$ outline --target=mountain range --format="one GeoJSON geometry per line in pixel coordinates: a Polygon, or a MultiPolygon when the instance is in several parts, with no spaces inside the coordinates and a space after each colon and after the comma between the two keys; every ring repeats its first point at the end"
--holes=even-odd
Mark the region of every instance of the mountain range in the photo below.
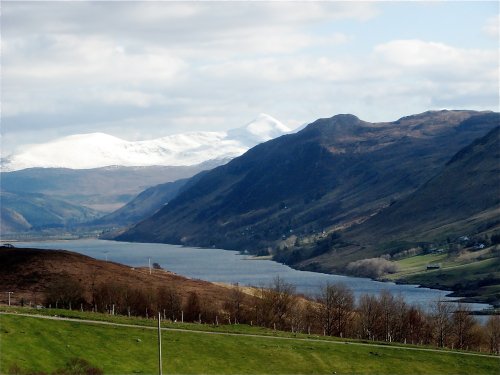
{"type": "Polygon", "coordinates": [[[56,139],[46,143],[26,146],[2,160],[2,171],[6,172],[36,167],[49,168],[90,169],[112,166],[187,166],[196,165],[211,160],[228,160],[240,155],[257,144],[290,132],[290,129],[274,118],[265,114],[260,114],[257,118],[240,128],[222,132],[191,132],[172,135],[156,139],[144,141],[128,141],[103,133],[78,134],[56,139]]]}
{"type": "MultiPolygon", "coordinates": [[[[252,148],[243,155],[206,173],[189,187],[184,189],[173,199],[151,217],[141,222],[120,236],[119,240],[170,243],[247,250],[257,253],[276,253],[278,249],[291,248],[298,244],[297,249],[310,248],[314,252],[295,258],[297,263],[305,258],[318,256],[316,244],[329,233],[353,228],[392,207],[398,207],[404,200],[438,175],[454,155],[499,124],[499,114],[490,112],[460,111],[430,111],[417,115],[404,117],[394,122],[374,123],[363,121],[352,115],[340,115],[316,121],[297,133],[285,135],[252,148]]],[[[427,212],[435,210],[432,206],[426,208],[427,212]]]]}
{"type": "Polygon", "coordinates": [[[285,125],[268,115],[262,114],[243,127],[225,132],[194,132],[179,134],[148,141],[130,142],[102,133],[73,135],[42,144],[27,146],[3,160],[1,177],[3,233],[75,223],[91,220],[91,225],[129,225],[148,217],[168,201],[172,195],[169,186],[181,186],[180,180],[194,176],[200,172],[225,163],[255,145],[291,131],[285,125]],[[33,215],[35,204],[40,208],[51,206],[51,215],[33,215]],[[93,220],[119,209],[117,213],[94,222],[93,220]],[[157,186],[141,194],[144,190],[157,186]]]}

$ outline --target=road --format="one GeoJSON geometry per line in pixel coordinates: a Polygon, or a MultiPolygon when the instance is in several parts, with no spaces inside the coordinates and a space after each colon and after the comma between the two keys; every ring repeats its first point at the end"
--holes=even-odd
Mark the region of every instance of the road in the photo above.
{"type": "MultiPolygon", "coordinates": [[[[187,333],[198,334],[219,335],[245,337],[260,338],[276,340],[289,340],[322,343],[337,345],[348,345],[374,347],[384,348],[388,349],[421,351],[470,356],[494,358],[500,358],[493,355],[470,352],[457,351],[426,348],[411,347],[407,346],[387,345],[374,343],[370,343],[346,341],[338,341],[310,338],[305,338],[283,337],[265,335],[242,333],[215,332],[211,331],[201,331],[177,328],[161,328],[162,331],[180,332],[187,333]]],[[[7,315],[28,317],[42,319],[65,321],[86,324],[90,324],[112,326],[141,329],[157,330],[157,327],[100,321],[53,316],[4,312],[0,312],[0,315],[7,315]]]]}

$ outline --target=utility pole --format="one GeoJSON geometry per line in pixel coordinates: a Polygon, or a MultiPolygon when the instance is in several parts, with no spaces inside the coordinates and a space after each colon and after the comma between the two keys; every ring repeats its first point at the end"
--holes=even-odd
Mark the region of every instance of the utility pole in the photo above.
{"type": "Polygon", "coordinates": [[[162,375],[162,359],[161,340],[161,314],[162,313],[158,312],[158,356],[159,364],[158,362],[159,368],[159,375],[162,375]]]}
{"type": "Polygon", "coordinates": [[[152,272],[151,269],[151,258],[148,258],[149,264],[149,270],[150,276],[152,272]]]}
{"type": "Polygon", "coordinates": [[[11,294],[13,294],[13,292],[9,292],[11,291],[5,293],[9,294],[8,295],[8,306],[11,306],[11,294]]]}

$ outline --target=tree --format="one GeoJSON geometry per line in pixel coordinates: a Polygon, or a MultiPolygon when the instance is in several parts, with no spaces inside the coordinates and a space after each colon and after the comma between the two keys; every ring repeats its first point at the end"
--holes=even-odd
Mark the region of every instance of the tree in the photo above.
{"type": "Polygon", "coordinates": [[[411,306],[407,311],[405,316],[406,324],[406,329],[405,336],[403,339],[412,344],[416,344],[426,342],[426,334],[427,320],[425,315],[420,308],[415,306],[411,306]]]}
{"type": "Polygon", "coordinates": [[[188,298],[185,305],[185,319],[188,321],[197,321],[199,318],[200,313],[201,315],[201,306],[199,297],[197,293],[195,292],[190,292],[188,296],[188,298]]]}
{"type": "Polygon", "coordinates": [[[284,329],[286,325],[288,316],[291,310],[292,305],[296,302],[295,287],[291,284],[287,283],[278,276],[277,276],[270,285],[268,289],[262,289],[262,301],[263,305],[262,307],[268,311],[268,322],[274,325],[275,323],[277,329],[284,329]]]}
{"type": "Polygon", "coordinates": [[[157,298],[158,310],[165,313],[165,317],[174,321],[178,319],[181,315],[182,303],[181,296],[173,286],[164,286],[157,289],[157,298]]]}
{"type": "Polygon", "coordinates": [[[361,338],[366,338],[370,340],[375,340],[379,338],[380,326],[382,319],[382,312],[380,308],[380,305],[376,297],[368,294],[363,294],[360,299],[358,308],[359,320],[359,331],[361,338]]]}
{"type": "Polygon", "coordinates": [[[238,283],[235,283],[230,291],[228,301],[226,301],[225,306],[226,309],[232,318],[233,317],[238,322],[243,322],[243,302],[245,298],[245,294],[240,287],[238,283]]]}
{"type": "Polygon", "coordinates": [[[475,320],[473,318],[470,314],[470,308],[466,305],[459,303],[456,309],[453,313],[452,320],[452,329],[454,341],[454,346],[458,349],[468,349],[473,343],[473,329],[475,324],[475,320]]]}
{"type": "Polygon", "coordinates": [[[95,305],[97,305],[99,311],[110,311],[114,306],[115,312],[118,312],[120,308],[125,309],[125,297],[127,293],[127,287],[116,282],[106,282],[101,284],[94,288],[93,297],[95,305]]]}
{"type": "Polygon", "coordinates": [[[84,289],[80,282],[69,275],[62,274],[51,282],[48,285],[46,289],[46,304],[54,307],[63,308],[74,308],[83,303],[86,303],[84,295],[84,289]]]}
{"type": "Polygon", "coordinates": [[[451,330],[451,321],[450,317],[452,312],[453,312],[453,308],[451,304],[446,302],[441,301],[437,301],[433,303],[431,317],[434,329],[434,333],[435,337],[436,345],[440,347],[444,347],[447,343],[450,336],[451,330]]]}
{"type": "Polygon", "coordinates": [[[352,290],[343,284],[335,284],[327,283],[323,288],[320,296],[317,301],[319,304],[318,310],[319,318],[327,335],[345,336],[352,319],[352,314],[354,307],[354,298],[352,290]]]}
{"type": "Polygon", "coordinates": [[[500,315],[493,315],[495,316],[490,316],[487,322],[485,327],[489,345],[490,352],[496,354],[500,354],[500,315]]]}

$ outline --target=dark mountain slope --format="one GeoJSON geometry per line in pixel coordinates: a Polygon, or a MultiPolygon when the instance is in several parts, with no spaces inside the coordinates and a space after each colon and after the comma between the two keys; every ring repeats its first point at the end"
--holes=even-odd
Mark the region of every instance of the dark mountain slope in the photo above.
{"type": "Polygon", "coordinates": [[[353,230],[353,235],[360,236],[364,233],[370,232],[374,234],[397,237],[413,235],[421,236],[428,231],[452,222],[468,218],[485,210],[496,208],[500,203],[500,127],[497,127],[485,136],[475,141],[470,145],[460,151],[450,160],[439,174],[430,180],[414,193],[405,199],[396,203],[353,230]]]}
{"type": "Polygon", "coordinates": [[[186,179],[181,179],[163,184],[156,185],[143,191],[128,203],[124,206],[109,214],[86,224],[90,227],[108,227],[125,226],[135,224],[151,216],[166,205],[180,193],[198,182],[208,171],[203,171],[190,178],[186,179]]]}
{"type": "Polygon", "coordinates": [[[395,203],[361,224],[348,229],[341,235],[343,246],[334,246],[331,251],[316,258],[309,259],[302,263],[303,267],[341,271],[348,262],[359,259],[373,257],[399,250],[404,242],[409,249],[418,243],[431,242],[448,238],[454,239],[465,234],[469,235],[486,230],[494,230],[500,226],[498,218],[500,211],[500,127],[496,127],[485,136],[475,141],[455,154],[438,174],[413,193],[395,203]]]}
{"type": "Polygon", "coordinates": [[[498,114],[467,111],[439,111],[406,117],[392,123],[367,123],[351,115],[338,115],[328,119],[317,120],[298,133],[284,136],[257,146],[225,165],[208,172],[195,184],[180,194],[152,217],[142,222],[118,238],[124,240],[179,243],[202,246],[212,246],[257,251],[280,245],[280,241],[296,235],[305,236],[336,225],[347,225],[353,221],[362,220],[387,206],[392,200],[408,195],[439,171],[450,157],[477,137],[481,136],[498,124],[498,114]]]}
{"type": "Polygon", "coordinates": [[[117,210],[94,221],[89,223],[89,225],[101,226],[114,225],[120,226],[133,224],[143,220],[152,215],[166,204],[179,193],[179,191],[186,183],[188,179],[181,179],[176,181],[163,184],[156,185],[145,190],[139,194],[127,204],[117,210]]]}

